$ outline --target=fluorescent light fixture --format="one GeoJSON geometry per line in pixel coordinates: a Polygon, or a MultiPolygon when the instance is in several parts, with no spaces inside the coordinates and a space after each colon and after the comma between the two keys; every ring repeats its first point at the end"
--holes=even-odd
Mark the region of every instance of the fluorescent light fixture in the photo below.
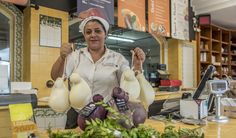
{"type": "Polygon", "coordinates": [[[133,43],[134,41],[134,40],[123,38],[111,36],[108,36],[109,39],[122,41],[129,42],[133,43]]]}

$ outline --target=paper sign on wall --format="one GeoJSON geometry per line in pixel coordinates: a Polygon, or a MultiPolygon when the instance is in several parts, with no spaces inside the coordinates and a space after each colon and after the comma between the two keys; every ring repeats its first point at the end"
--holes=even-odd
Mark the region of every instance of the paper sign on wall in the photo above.
{"type": "Polygon", "coordinates": [[[62,20],[59,18],[52,17],[44,15],[40,15],[40,46],[58,47],[60,47],[61,46],[62,30],[61,31],[62,25],[62,20]]]}
{"type": "Polygon", "coordinates": [[[171,34],[172,38],[174,38],[184,40],[189,40],[189,19],[188,0],[171,0],[171,34]]]}

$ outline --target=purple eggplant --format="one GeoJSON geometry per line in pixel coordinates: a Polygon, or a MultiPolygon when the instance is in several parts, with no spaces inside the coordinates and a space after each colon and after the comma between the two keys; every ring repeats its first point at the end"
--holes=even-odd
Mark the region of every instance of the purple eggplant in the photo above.
{"type": "Polygon", "coordinates": [[[96,102],[94,103],[98,102],[103,101],[104,98],[102,98],[104,97],[99,94],[97,94],[93,96],[93,102],[96,102]]]}
{"type": "Polygon", "coordinates": [[[136,128],[139,124],[143,124],[145,121],[147,117],[147,113],[144,107],[141,103],[129,102],[128,101],[128,106],[133,114],[132,115],[133,123],[136,128]]]}
{"type": "Polygon", "coordinates": [[[86,126],[86,122],[84,122],[88,119],[87,118],[79,114],[77,119],[77,123],[81,130],[85,130],[86,126]]]}
{"type": "Polygon", "coordinates": [[[112,96],[113,98],[124,99],[126,103],[127,101],[128,103],[129,98],[128,93],[124,91],[124,90],[119,87],[115,87],[113,90],[112,96]]]}
{"type": "MultiPolygon", "coordinates": [[[[118,87],[116,87],[113,89],[113,93],[112,96],[115,100],[115,98],[123,99],[125,100],[125,104],[127,105],[129,110],[127,111],[122,111],[122,113],[123,113],[130,117],[131,119],[132,117],[132,121],[135,127],[136,127],[140,124],[144,123],[147,117],[147,113],[144,107],[141,103],[136,102],[132,102],[128,101],[129,97],[128,98],[128,93],[126,92],[122,89],[118,87]]],[[[125,120],[120,120],[119,122],[123,127],[128,128],[130,128],[134,126],[130,126],[126,124],[125,125],[125,120]]],[[[118,111],[119,109],[117,105],[118,111]]]]}
{"type": "Polygon", "coordinates": [[[97,94],[98,95],[93,96],[93,102],[92,102],[87,105],[82,109],[81,110],[79,113],[77,121],[79,127],[83,130],[85,130],[86,126],[85,120],[86,122],[86,120],[90,121],[91,119],[95,120],[96,118],[102,120],[104,120],[106,118],[107,114],[108,111],[102,106],[100,104],[99,106],[95,105],[95,103],[100,101],[104,99],[103,98],[102,96],[97,94]]]}

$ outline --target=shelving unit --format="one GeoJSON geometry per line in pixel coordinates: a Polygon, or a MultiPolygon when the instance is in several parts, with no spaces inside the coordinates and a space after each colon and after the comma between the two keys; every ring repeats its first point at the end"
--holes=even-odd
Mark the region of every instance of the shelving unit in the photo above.
{"type": "Polygon", "coordinates": [[[221,37],[221,57],[222,69],[221,67],[222,72],[220,73],[224,74],[231,75],[230,70],[231,69],[230,66],[230,51],[229,53],[230,49],[230,31],[222,28],[221,37]]]}
{"type": "Polygon", "coordinates": [[[230,40],[231,44],[230,42],[231,48],[230,46],[231,60],[231,74],[234,79],[236,76],[236,31],[231,31],[231,40],[230,38],[231,42],[230,40]]]}
{"type": "MultiPolygon", "coordinates": [[[[198,61],[198,65],[200,65],[198,71],[199,69],[198,74],[200,74],[203,73],[199,70],[205,70],[210,63],[211,59],[210,51],[211,51],[210,47],[211,43],[210,45],[211,37],[211,31],[210,33],[211,27],[207,25],[205,26],[201,26],[201,29],[204,30],[200,32],[198,36],[198,52],[199,56],[198,54],[199,59],[198,61]]],[[[197,75],[199,76],[201,75],[197,75]]]]}
{"type": "Polygon", "coordinates": [[[201,77],[204,72],[208,66],[209,65],[214,65],[216,68],[217,73],[215,75],[220,78],[221,78],[223,74],[226,74],[233,77],[236,77],[236,30],[234,31],[226,29],[225,28],[214,25],[201,25],[200,27],[201,31],[197,34],[197,38],[198,54],[197,52],[198,58],[197,64],[198,66],[198,83],[201,79],[201,77]]]}

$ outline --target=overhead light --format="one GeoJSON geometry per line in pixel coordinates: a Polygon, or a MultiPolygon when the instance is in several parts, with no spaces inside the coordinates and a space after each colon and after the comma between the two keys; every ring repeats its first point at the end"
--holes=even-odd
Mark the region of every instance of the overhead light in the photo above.
{"type": "Polygon", "coordinates": [[[109,39],[122,41],[129,42],[133,43],[135,41],[133,40],[124,38],[111,36],[108,36],[109,39]]]}

